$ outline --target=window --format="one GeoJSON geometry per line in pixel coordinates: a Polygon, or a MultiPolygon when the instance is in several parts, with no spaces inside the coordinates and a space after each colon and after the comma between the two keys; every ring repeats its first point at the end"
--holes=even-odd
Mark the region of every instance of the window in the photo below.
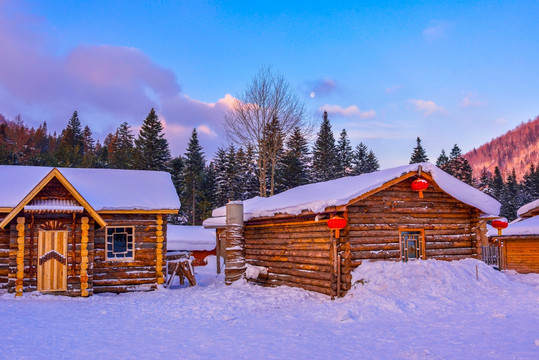
{"type": "Polygon", "coordinates": [[[134,259],[134,227],[106,227],[106,256],[107,260],[130,260],[134,259]]]}
{"type": "Polygon", "coordinates": [[[405,261],[417,259],[425,259],[425,253],[424,234],[423,230],[400,230],[400,247],[401,257],[402,261],[405,261]]]}

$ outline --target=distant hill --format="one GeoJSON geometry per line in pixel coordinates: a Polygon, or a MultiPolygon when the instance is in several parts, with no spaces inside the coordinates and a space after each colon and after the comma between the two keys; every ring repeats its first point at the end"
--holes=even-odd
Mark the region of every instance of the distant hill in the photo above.
{"type": "Polygon", "coordinates": [[[514,167],[519,182],[532,164],[539,165],[539,115],[534,119],[522,123],[514,129],[469,152],[464,155],[468,160],[473,170],[473,174],[475,178],[479,177],[482,169],[485,168],[493,174],[495,166],[499,166],[504,180],[514,167]]]}

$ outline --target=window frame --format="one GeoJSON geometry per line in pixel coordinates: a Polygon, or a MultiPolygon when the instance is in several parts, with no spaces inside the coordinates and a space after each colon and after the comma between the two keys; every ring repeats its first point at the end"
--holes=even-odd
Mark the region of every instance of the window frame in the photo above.
{"type": "Polygon", "coordinates": [[[400,259],[402,262],[406,262],[410,260],[426,260],[425,245],[425,236],[423,228],[399,228],[399,241],[400,259]],[[407,232],[415,232],[420,234],[419,242],[420,242],[418,247],[420,251],[419,257],[411,259],[404,259],[403,239],[402,234],[407,232]]]}
{"type": "MultiPolygon", "coordinates": [[[[135,259],[136,241],[135,230],[135,226],[126,226],[116,225],[114,226],[109,226],[105,227],[105,257],[106,261],[117,261],[121,262],[132,261],[135,259]],[[109,238],[108,229],[116,229],[118,228],[124,228],[122,229],[131,228],[132,230],[132,257],[125,257],[121,258],[115,257],[109,257],[109,252],[108,248],[109,242],[109,238]]],[[[129,237],[127,240],[127,248],[129,243],[129,237]]],[[[111,235],[113,236],[116,232],[111,235]]],[[[112,240],[112,244],[113,242],[115,240],[112,240]]],[[[125,232],[120,233],[126,233],[125,232]]]]}

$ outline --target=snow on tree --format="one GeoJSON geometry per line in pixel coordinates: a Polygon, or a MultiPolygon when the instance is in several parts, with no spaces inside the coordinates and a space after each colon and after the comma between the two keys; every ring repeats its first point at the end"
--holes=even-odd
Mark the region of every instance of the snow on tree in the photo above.
{"type": "Polygon", "coordinates": [[[500,201],[502,205],[500,214],[505,217],[510,221],[514,220],[517,216],[517,211],[524,203],[516,177],[514,168],[512,172],[508,177],[502,195],[502,200],[500,201]]]}
{"type": "Polygon", "coordinates": [[[273,196],[275,192],[275,174],[278,162],[279,162],[283,154],[283,144],[285,136],[282,129],[281,124],[276,116],[266,125],[263,134],[264,144],[262,148],[267,157],[267,166],[266,166],[268,173],[267,177],[269,184],[269,196],[273,196]]]}
{"type": "Polygon", "coordinates": [[[154,170],[167,171],[167,165],[171,158],[168,141],[164,137],[163,127],[154,109],[152,108],[142,125],[138,136],[135,140],[135,168],[143,170],[154,170]]]}
{"type": "Polygon", "coordinates": [[[194,225],[202,221],[201,215],[199,209],[200,202],[203,197],[202,189],[205,165],[204,154],[198,140],[197,129],[193,129],[192,135],[189,142],[186,153],[184,155],[183,184],[183,198],[181,199],[182,211],[186,216],[188,223],[194,225]]]}
{"type": "Polygon", "coordinates": [[[279,164],[278,168],[276,184],[276,192],[281,192],[297,186],[308,184],[310,182],[309,159],[309,153],[308,142],[302,133],[300,128],[296,126],[286,143],[286,150],[279,164]]]}
{"type": "Polygon", "coordinates": [[[417,137],[416,141],[417,143],[416,147],[413,150],[410,160],[410,164],[416,163],[427,162],[429,161],[429,158],[427,157],[425,149],[422,146],[420,137],[417,137]]]}
{"type": "Polygon", "coordinates": [[[313,165],[312,163],[314,181],[325,181],[337,178],[338,177],[337,170],[337,163],[335,139],[333,134],[328,116],[327,111],[324,111],[323,118],[313,149],[313,165]]]}
{"type": "Polygon", "coordinates": [[[523,197],[526,203],[539,199],[539,172],[535,166],[532,163],[529,170],[526,173],[523,178],[522,185],[523,197]]]}
{"type": "Polygon", "coordinates": [[[352,174],[352,166],[353,150],[349,139],[347,135],[346,129],[343,129],[341,133],[336,147],[337,155],[337,176],[340,177],[348,176],[352,174]]]}

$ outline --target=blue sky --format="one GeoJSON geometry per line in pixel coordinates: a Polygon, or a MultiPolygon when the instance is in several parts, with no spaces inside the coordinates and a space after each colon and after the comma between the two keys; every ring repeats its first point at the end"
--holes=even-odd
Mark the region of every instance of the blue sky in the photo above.
{"type": "Polygon", "coordinates": [[[220,121],[232,96],[238,95],[261,66],[270,65],[288,79],[313,115],[320,119],[322,109],[328,109],[336,136],[345,127],[354,145],[363,141],[376,152],[383,168],[408,162],[416,137],[420,135],[432,162],[444,147],[447,152],[457,142],[465,152],[539,114],[539,1],[373,2],[296,2],[110,1],[0,1],[0,47],[5,50],[0,60],[0,112],[10,119],[20,112],[25,120],[34,125],[46,120],[53,131],[63,128],[73,110],[78,109],[82,123],[89,124],[100,140],[125,120],[136,129],[153,105],[164,121],[173,154],[183,153],[192,128],[197,127],[207,154],[211,156],[218,146],[227,144],[220,121]]]}

